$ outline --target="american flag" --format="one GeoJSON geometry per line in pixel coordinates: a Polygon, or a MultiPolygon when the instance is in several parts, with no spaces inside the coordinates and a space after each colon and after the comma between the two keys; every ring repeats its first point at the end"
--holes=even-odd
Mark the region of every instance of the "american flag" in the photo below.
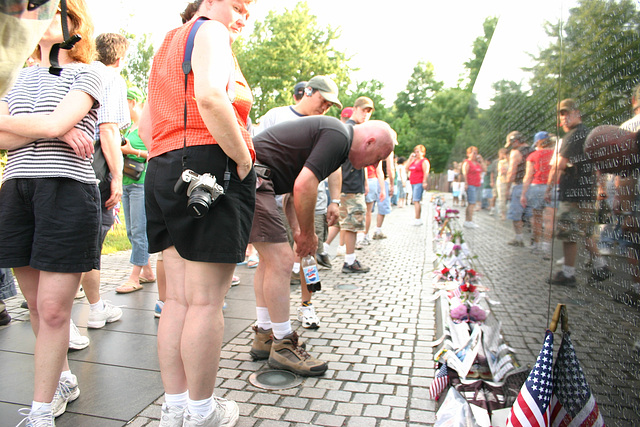
{"type": "Polygon", "coordinates": [[[525,426],[548,426],[550,413],[549,410],[549,405],[551,398],[553,385],[552,374],[553,350],[553,333],[547,330],[543,347],[540,352],[535,365],[521,389],[519,394],[512,408],[510,417],[507,421],[507,426],[512,425],[516,427],[525,426]]]}
{"type": "Polygon", "coordinates": [[[447,385],[448,385],[449,381],[446,361],[438,370],[434,379],[430,387],[430,399],[436,400],[447,385]]]}
{"type": "Polygon", "coordinates": [[[573,426],[587,427],[596,426],[604,426],[604,422],[577,358],[575,350],[570,338],[570,333],[565,332],[553,371],[555,381],[551,403],[551,425],[560,427],[573,426]]]}

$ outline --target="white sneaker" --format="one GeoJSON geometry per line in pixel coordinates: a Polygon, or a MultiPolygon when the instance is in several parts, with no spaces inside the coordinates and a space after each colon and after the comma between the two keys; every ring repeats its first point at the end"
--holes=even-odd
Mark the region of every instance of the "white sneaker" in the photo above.
{"type": "Polygon", "coordinates": [[[59,381],[58,385],[51,404],[53,415],[55,417],[62,415],[66,410],[67,404],[75,400],[79,397],[80,391],[78,384],[77,377],[73,374],[71,379],[65,379],[65,381],[59,381]]]}
{"type": "Polygon", "coordinates": [[[169,406],[165,403],[163,403],[162,407],[159,427],[182,427],[186,410],[187,409],[183,407],[173,406],[169,406]]]}
{"type": "Polygon", "coordinates": [[[52,412],[35,412],[31,411],[31,408],[22,408],[18,410],[19,414],[25,417],[18,425],[19,426],[26,422],[26,427],[55,427],[54,418],[52,412]]]}
{"type": "Polygon", "coordinates": [[[315,309],[313,305],[307,306],[299,306],[297,312],[298,319],[301,323],[303,328],[311,329],[315,329],[319,328],[319,319],[315,312],[315,309]]]}
{"type": "Polygon", "coordinates": [[[188,410],[186,410],[183,427],[232,427],[236,425],[239,415],[239,409],[236,402],[220,398],[214,397],[215,410],[207,417],[203,417],[198,414],[191,414],[188,410]]]}
{"type": "Polygon", "coordinates": [[[414,219],[412,225],[416,226],[420,226],[423,225],[423,221],[422,220],[418,218],[419,219],[414,219]]]}
{"type": "Polygon", "coordinates": [[[122,312],[121,308],[113,305],[108,301],[103,301],[104,305],[103,310],[90,310],[87,326],[89,328],[100,328],[104,327],[106,323],[110,323],[119,320],[122,316],[122,312]]]}
{"type": "Polygon", "coordinates": [[[478,228],[480,227],[476,224],[470,221],[465,221],[463,225],[466,228],[478,228]]]}
{"type": "Polygon", "coordinates": [[[72,320],[70,320],[70,329],[69,348],[76,350],[80,350],[85,348],[89,346],[90,342],[89,338],[85,336],[81,335],[78,329],[72,320]]]}

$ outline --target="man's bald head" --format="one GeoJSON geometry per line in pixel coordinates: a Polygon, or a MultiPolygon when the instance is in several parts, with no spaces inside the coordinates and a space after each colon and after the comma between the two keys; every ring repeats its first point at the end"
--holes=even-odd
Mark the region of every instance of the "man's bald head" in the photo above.
{"type": "Polygon", "coordinates": [[[349,155],[349,159],[354,167],[358,169],[371,165],[376,164],[380,161],[386,159],[392,151],[397,142],[397,133],[385,122],[376,120],[372,120],[359,125],[354,126],[354,137],[349,155]]]}

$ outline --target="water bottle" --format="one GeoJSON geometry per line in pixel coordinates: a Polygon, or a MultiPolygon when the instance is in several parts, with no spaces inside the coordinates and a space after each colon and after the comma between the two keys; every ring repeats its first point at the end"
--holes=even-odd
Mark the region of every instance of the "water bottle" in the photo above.
{"type": "Polygon", "coordinates": [[[304,278],[309,292],[316,292],[321,290],[321,284],[317,266],[315,259],[311,254],[301,259],[301,266],[303,270],[304,278]]]}

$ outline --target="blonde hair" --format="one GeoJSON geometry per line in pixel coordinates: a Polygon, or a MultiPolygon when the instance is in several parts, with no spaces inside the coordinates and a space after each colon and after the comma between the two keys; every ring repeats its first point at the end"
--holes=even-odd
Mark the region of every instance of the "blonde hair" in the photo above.
{"type": "Polygon", "coordinates": [[[467,148],[466,153],[467,155],[471,154],[474,150],[477,150],[477,147],[473,146],[471,146],[467,148]]]}
{"type": "Polygon", "coordinates": [[[414,152],[415,150],[415,149],[419,149],[423,156],[427,155],[426,154],[426,149],[424,145],[420,144],[414,147],[414,152]]]}

